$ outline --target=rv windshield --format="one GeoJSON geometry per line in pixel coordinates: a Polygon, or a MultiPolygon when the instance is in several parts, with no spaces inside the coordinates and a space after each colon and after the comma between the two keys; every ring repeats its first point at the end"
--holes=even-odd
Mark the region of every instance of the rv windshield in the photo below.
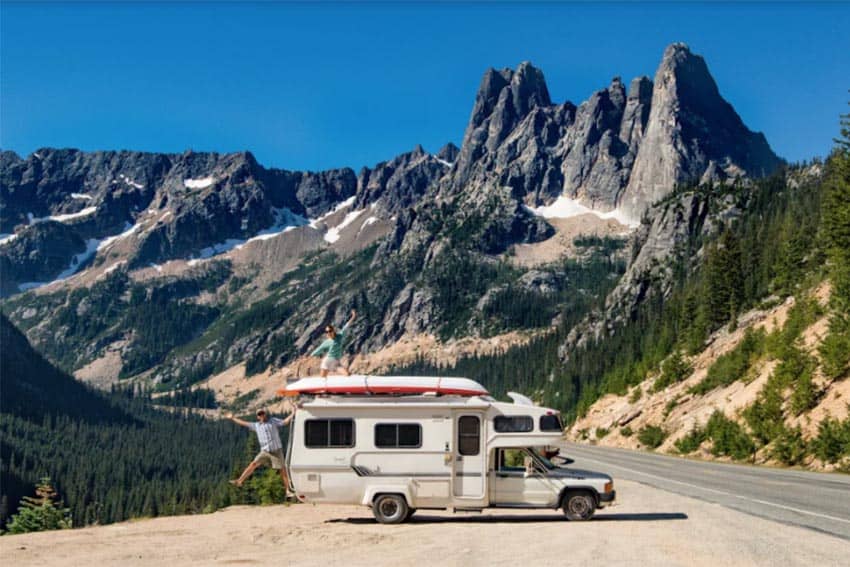
{"type": "Polygon", "coordinates": [[[539,447],[530,448],[530,450],[533,454],[536,460],[545,466],[548,470],[552,470],[558,467],[550,461],[544,454],[545,448],[539,447]]]}

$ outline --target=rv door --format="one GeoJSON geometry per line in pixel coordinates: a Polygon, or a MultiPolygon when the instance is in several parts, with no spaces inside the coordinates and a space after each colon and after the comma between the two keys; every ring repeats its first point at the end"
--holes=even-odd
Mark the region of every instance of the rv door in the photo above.
{"type": "Polygon", "coordinates": [[[486,454],[482,446],[483,431],[481,414],[462,414],[456,416],[455,429],[456,433],[453,475],[453,493],[456,498],[479,499],[484,498],[484,475],[486,460],[486,454]]]}

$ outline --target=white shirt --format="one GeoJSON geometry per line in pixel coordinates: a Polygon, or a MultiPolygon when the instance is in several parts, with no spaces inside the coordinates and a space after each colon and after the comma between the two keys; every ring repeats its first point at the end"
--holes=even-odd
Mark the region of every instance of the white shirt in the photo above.
{"type": "Polygon", "coordinates": [[[284,426],[284,420],[276,417],[269,417],[266,422],[254,422],[249,425],[256,432],[260,446],[261,451],[273,452],[278,450],[282,450],[282,445],[278,431],[280,427],[284,426]]]}

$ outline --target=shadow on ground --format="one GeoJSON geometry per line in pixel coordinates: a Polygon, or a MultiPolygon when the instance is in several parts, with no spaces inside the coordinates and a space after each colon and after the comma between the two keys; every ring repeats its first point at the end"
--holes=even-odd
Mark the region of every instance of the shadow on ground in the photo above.
{"type": "MultiPolygon", "coordinates": [[[[545,515],[538,514],[532,515],[495,515],[477,516],[473,515],[451,516],[431,516],[418,514],[407,522],[417,524],[440,523],[528,523],[559,522],[567,521],[565,517],[557,514],[545,515]]],[[[614,513],[597,515],[590,521],[632,521],[636,522],[686,520],[688,516],[683,513],[614,513]]],[[[371,518],[339,518],[326,520],[325,523],[371,524],[376,522],[371,518]]]]}

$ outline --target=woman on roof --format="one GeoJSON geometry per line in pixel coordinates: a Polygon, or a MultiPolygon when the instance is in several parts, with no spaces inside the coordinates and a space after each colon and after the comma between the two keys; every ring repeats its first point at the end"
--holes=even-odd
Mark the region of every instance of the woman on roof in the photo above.
{"type": "Polygon", "coordinates": [[[348,376],[350,371],[341,364],[341,359],[343,352],[343,343],[346,337],[347,330],[356,317],[356,310],[352,310],[351,315],[349,319],[339,332],[337,331],[332,324],[328,324],[325,328],[326,338],[311,354],[311,356],[324,356],[321,363],[321,377],[327,377],[330,372],[335,372],[339,370],[344,375],[348,376]]]}

